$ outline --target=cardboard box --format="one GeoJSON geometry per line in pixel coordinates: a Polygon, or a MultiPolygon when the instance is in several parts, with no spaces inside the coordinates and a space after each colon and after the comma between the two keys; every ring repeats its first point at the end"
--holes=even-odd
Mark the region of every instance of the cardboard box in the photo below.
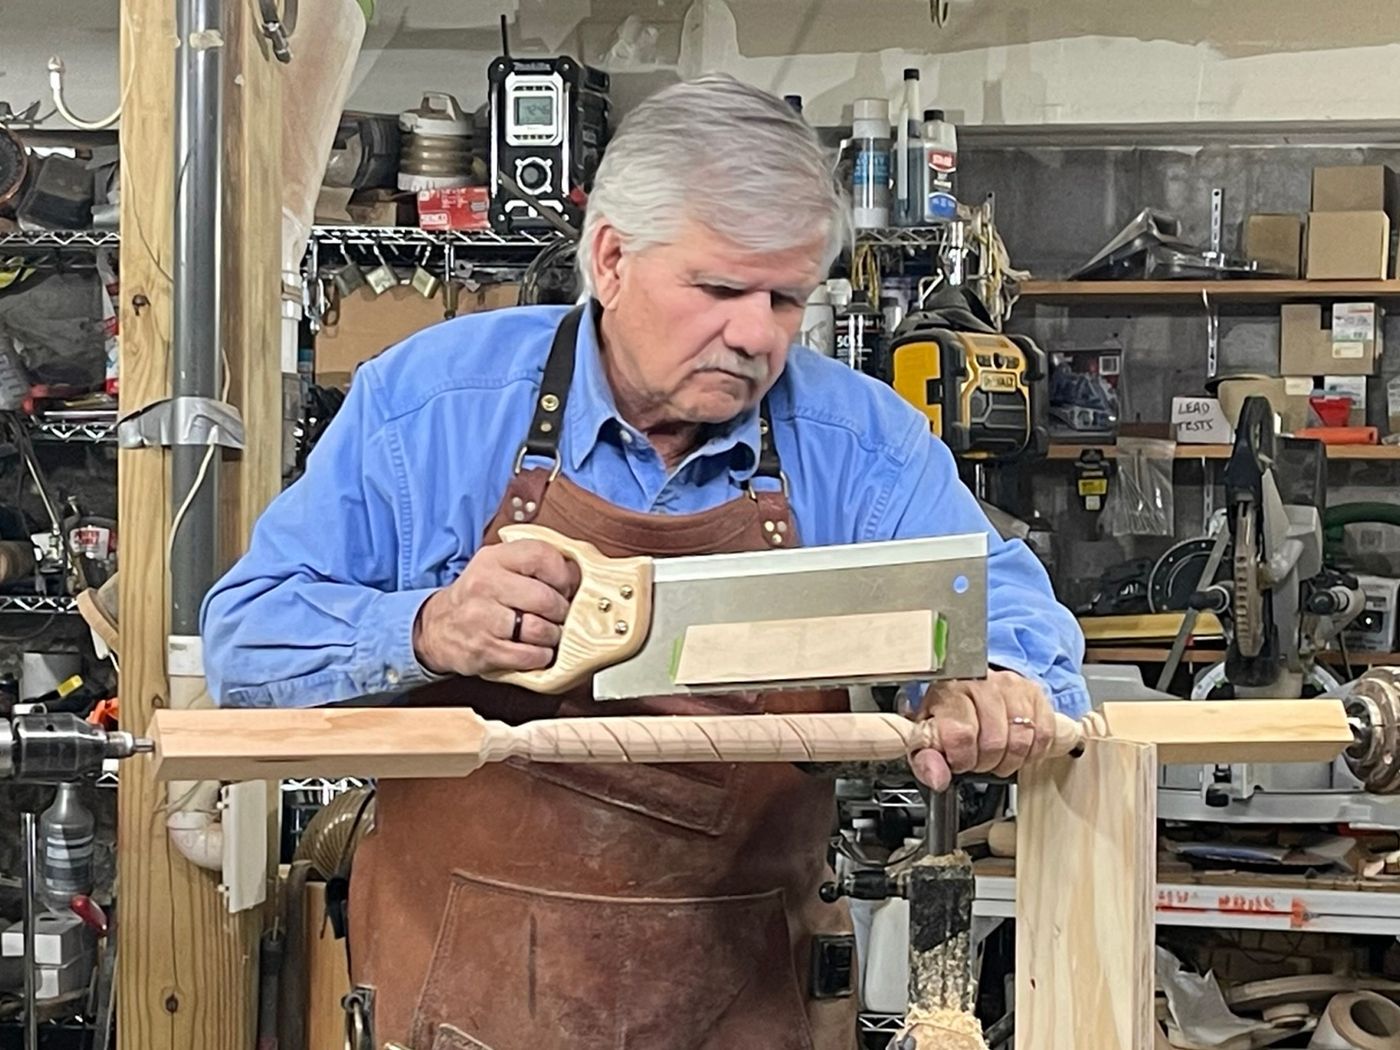
{"type": "Polygon", "coordinates": [[[1288,375],[1305,376],[1338,375],[1375,375],[1383,349],[1383,311],[1373,303],[1338,303],[1326,309],[1318,304],[1286,304],[1281,309],[1280,371],[1288,375]]]}
{"type": "Polygon", "coordinates": [[[1221,379],[1216,388],[1224,416],[1232,427],[1236,426],[1244,401],[1251,396],[1265,396],[1279,419],[1283,432],[1289,433],[1305,428],[1309,422],[1309,398],[1313,389],[1313,379],[1309,376],[1287,376],[1239,375],[1221,379]]]}
{"type": "Polygon", "coordinates": [[[1314,168],[1311,210],[1321,212],[1367,212],[1384,211],[1394,220],[1400,221],[1400,173],[1384,165],[1325,166],[1314,168]]]}
{"type": "Polygon", "coordinates": [[[1361,280],[1384,280],[1389,274],[1390,217],[1383,211],[1349,212],[1328,212],[1314,211],[1309,214],[1306,273],[1307,279],[1326,280],[1350,279],[1361,280]]]}
{"type": "MultiPolygon", "coordinates": [[[[35,922],[35,961],[39,965],[59,967],[91,952],[94,942],[92,932],[74,915],[63,916],[56,913],[40,913],[35,922]]],[[[21,957],[23,953],[23,939],[24,927],[22,921],[6,929],[0,937],[0,949],[6,957],[21,957]]]]}
{"type": "MultiPolygon", "coordinates": [[[[317,335],[315,346],[315,373],[317,383],[324,386],[347,386],[356,367],[418,331],[444,320],[444,301],[441,289],[431,298],[425,298],[410,286],[394,286],[378,297],[367,287],[361,287],[350,296],[340,300],[338,316],[333,324],[326,324],[317,335]]],[[[461,290],[457,306],[457,315],[516,305],[519,286],[513,283],[482,285],[477,291],[461,290]]]]}
{"type": "Polygon", "coordinates": [[[418,191],[418,224],[422,229],[443,230],[484,230],[490,227],[489,216],[490,194],[489,187],[462,187],[422,190],[418,191]]]}
{"type": "Polygon", "coordinates": [[[1252,214],[1246,221],[1244,232],[1244,253],[1249,260],[1256,262],[1261,274],[1286,278],[1297,278],[1301,276],[1301,260],[1304,224],[1303,219],[1295,214],[1252,214]]]}

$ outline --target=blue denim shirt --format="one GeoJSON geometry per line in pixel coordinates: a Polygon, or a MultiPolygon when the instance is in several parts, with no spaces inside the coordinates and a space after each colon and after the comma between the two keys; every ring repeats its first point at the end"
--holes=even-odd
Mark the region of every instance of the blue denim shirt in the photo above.
{"type": "MultiPolygon", "coordinates": [[[[309,457],[305,474],[276,498],[258,521],[248,551],[206,596],[201,619],[207,684],[220,705],[309,706],[410,686],[430,679],[412,652],[412,625],[423,600],[462,572],[497,509],[529,423],[543,366],[564,307],[525,307],[465,316],[427,328],[360,367],[343,407],[309,457]]],[[[958,476],[950,451],[928,433],[927,421],[889,388],[813,351],[797,346],[769,397],[776,446],[790,483],[793,512],[804,545],[824,545],[980,531],[988,534],[988,661],[1042,682],[1060,711],[1078,716],[1090,702],[1079,669],[1084,641],[1073,616],[1054,599],[1045,570],[1024,543],[1001,541],[958,476]]],[[[562,474],[621,508],[664,515],[696,512],[735,498],[756,467],[759,435],[756,409],[708,432],[701,446],[670,470],[642,435],[619,416],[603,371],[593,324],[584,319],[561,441],[562,474]]]]}

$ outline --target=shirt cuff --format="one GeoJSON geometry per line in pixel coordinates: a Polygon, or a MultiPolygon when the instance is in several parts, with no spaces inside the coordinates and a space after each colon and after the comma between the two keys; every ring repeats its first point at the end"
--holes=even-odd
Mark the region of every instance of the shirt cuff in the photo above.
{"type": "Polygon", "coordinates": [[[1079,718],[1089,713],[1092,708],[1091,698],[1081,680],[1057,688],[1042,675],[1035,672],[1025,662],[1012,658],[989,658],[988,665],[990,669],[1010,671],[1041,685],[1056,711],[1072,718],[1079,718]]]}
{"type": "Polygon", "coordinates": [[[416,656],[413,645],[413,629],[420,607],[437,589],[426,588],[381,593],[371,603],[359,628],[356,647],[357,684],[366,694],[395,691],[439,680],[447,676],[433,673],[421,665],[416,656]]]}

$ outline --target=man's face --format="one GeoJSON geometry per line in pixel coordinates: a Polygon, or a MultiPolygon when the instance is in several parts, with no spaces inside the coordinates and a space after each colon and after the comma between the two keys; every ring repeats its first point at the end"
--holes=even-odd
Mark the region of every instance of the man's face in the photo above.
{"type": "Polygon", "coordinates": [[[823,278],[824,235],[799,248],[768,252],[746,250],[697,223],[687,222],[674,243],[624,253],[614,230],[603,226],[595,241],[594,285],[604,309],[603,330],[608,374],[623,413],[638,427],[726,422],[757,403],[776,381],[799,328],[806,298],[823,278]]]}

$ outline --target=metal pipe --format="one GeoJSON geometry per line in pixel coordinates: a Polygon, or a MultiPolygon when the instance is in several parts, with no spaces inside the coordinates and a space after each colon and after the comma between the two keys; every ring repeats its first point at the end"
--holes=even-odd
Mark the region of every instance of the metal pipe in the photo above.
{"type": "Polygon", "coordinates": [[[956,785],[952,785],[944,792],[929,792],[927,807],[926,843],[929,856],[945,856],[953,853],[957,847],[959,812],[959,799],[956,785]]]}
{"type": "MultiPolygon", "coordinates": [[[[172,393],[177,423],[182,417],[182,398],[218,398],[221,359],[219,281],[222,124],[222,0],[177,0],[176,118],[172,366],[172,393]]],[[[197,635],[200,603],[215,580],[218,494],[217,471],[217,446],[188,445],[179,425],[172,453],[172,511],[177,515],[170,549],[171,633],[177,635],[197,635]]]]}
{"type": "Polygon", "coordinates": [[[24,854],[24,899],[23,903],[24,923],[23,946],[25,1034],[24,1042],[25,1050],[39,1050],[38,1032],[36,938],[38,913],[37,899],[39,882],[36,815],[32,812],[23,812],[21,816],[21,837],[24,854]]]}

